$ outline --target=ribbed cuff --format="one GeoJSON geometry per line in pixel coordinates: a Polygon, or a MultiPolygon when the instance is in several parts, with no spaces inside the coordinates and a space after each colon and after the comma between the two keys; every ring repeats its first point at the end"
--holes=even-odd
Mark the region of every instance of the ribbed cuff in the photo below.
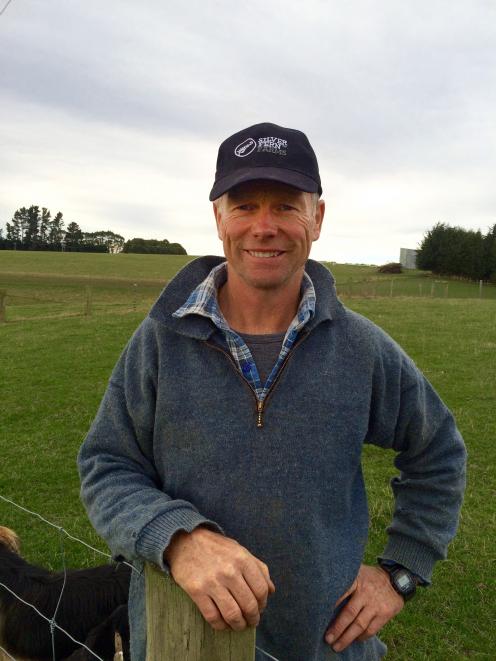
{"type": "Polygon", "coordinates": [[[435,554],[432,549],[410,538],[395,534],[391,534],[383,553],[379,556],[379,560],[389,560],[402,565],[421,578],[425,583],[430,584],[435,563],[440,559],[439,555],[435,554]]]}
{"type": "Polygon", "coordinates": [[[178,507],[157,517],[142,529],[136,541],[136,554],[143,559],[155,564],[169,575],[170,569],[163,557],[164,552],[170,543],[172,536],[180,530],[191,532],[200,525],[205,525],[217,532],[225,534],[221,527],[215,522],[205,518],[200,513],[193,509],[185,507],[178,507]]]}

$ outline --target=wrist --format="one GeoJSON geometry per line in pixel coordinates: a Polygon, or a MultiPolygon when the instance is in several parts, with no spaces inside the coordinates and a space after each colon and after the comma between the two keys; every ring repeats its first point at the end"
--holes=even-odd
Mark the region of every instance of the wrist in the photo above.
{"type": "Polygon", "coordinates": [[[178,544],[185,536],[191,534],[184,530],[180,530],[175,532],[171,538],[167,547],[164,549],[163,554],[164,561],[170,565],[174,555],[175,550],[178,544]]]}
{"type": "Polygon", "coordinates": [[[412,572],[401,565],[385,562],[380,564],[381,569],[387,574],[394,590],[402,597],[405,602],[411,599],[415,595],[417,586],[419,582],[418,577],[412,572]]]}
{"type": "Polygon", "coordinates": [[[184,546],[188,539],[190,539],[195,536],[202,534],[206,531],[213,532],[209,526],[201,524],[191,531],[187,531],[183,529],[176,531],[173,535],[168,545],[163,552],[163,556],[164,562],[167,562],[170,567],[174,559],[184,546]]]}

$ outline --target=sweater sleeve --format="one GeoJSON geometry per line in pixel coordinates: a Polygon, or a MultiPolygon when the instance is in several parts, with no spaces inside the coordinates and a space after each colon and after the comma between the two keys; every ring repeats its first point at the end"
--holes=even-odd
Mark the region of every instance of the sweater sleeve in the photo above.
{"type": "Polygon", "coordinates": [[[375,378],[368,441],[383,447],[391,448],[397,452],[394,463],[399,472],[391,481],[395,504],[392,521],[387,530],[389,540],[380,558],[394,561],[406,567],[429,584],[435,561],[446,558],[448,545],[456,533],[466,480],[466,449],[453,417],[432,386],[408,357],[396,345],[391,358],[383,360],[375,378]]]}
{"type": "Polygon", "coordinates": [[[180,530],[190,532],[199,525],[205,525],[217,532],[224,532],[215,522],[204,517],[190,502],[172,498],[160,489],[160,479],[153,463],[153,435],[156,397],[157,361],[158,352],[151,321],[147,319],[137,331],[122,354],[115,368],[93,424],[79,451],[78,465],[81,481],[81,497],[95,530],[106,540],[115,559],[143,559],[154,563],[166,571],[170,570],[163,559],[163,553],[169,544],[173,535],[180,530]]]}

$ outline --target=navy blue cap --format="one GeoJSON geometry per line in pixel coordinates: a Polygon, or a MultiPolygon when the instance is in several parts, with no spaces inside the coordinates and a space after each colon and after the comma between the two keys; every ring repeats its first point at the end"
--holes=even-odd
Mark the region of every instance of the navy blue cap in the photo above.
{"type": "Polygon", "coordinates": [[[270,180],[284,183],[306,192],[322,194],[322,190],[317,159],[308,139],[304,133],[298,130],[286,128],[270,123],[260,123],[239,131],[223,141],[219,148],[215,180],[209,199],[213,201],[238,184],[255,180],[270,180]]]}

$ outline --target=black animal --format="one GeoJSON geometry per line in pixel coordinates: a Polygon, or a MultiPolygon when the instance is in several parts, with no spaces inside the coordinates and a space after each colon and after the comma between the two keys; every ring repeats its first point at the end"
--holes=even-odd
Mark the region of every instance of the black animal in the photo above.
{"type": "MultiPolygon", "coordinates": [[[[129,643],[130,637],[128,617],[128,610],[126,605],[122,605],[117,608],[104,622],[93,629],[84,642],[85,646],[94,651],[102,658],[106,661],[114,661],[116,648],[115,643],[115,633],[119,634],[122,652],[122,655],[119,660],[130,661],[130,656],[129,643]]],[[[91,654],[83,647],[82,647],[64,661],[94,661],[95,657],[91,654]]]]}
{"type": "MultiPolygon", "coordinates": [[[[88,569],[68,570],[66,584],[56,618],[57,624],[77,640],[85,642],[93,632],[102,648],[106,648],[107,642],[104,635],[98,636],[98,627],[103,625],[121,605],[125,608],[115,618],[126,623],[115,627],[115,632],[121,630],[126,636],[128,594],[129,590],[130,568],[126,565],[105,565],[88,569]]],[[[55,573],[28,563],[18,554],[19,546],[17,535],[13,531],[0,526],[0,583],[7,586],[26,601],[35,605],[38,610],[49,619],[53,617],[64,579],[63,571],[55,573]]],[[[39,661],[52,661],[52,639],[49,624],[30,607],[23,604],[0,585],[0,643],[12,656],[39,661]]],[[[79,647],[66,635],[55,628],[55,653],[57,659],[64,659],[75,652],[79,647]]],[[[97,654],[106,660],[113,660],[113,654],[109,656],[94,649],[97,654]]],[[[111,639],[113,646],[113,633],[111,639]]]]}

